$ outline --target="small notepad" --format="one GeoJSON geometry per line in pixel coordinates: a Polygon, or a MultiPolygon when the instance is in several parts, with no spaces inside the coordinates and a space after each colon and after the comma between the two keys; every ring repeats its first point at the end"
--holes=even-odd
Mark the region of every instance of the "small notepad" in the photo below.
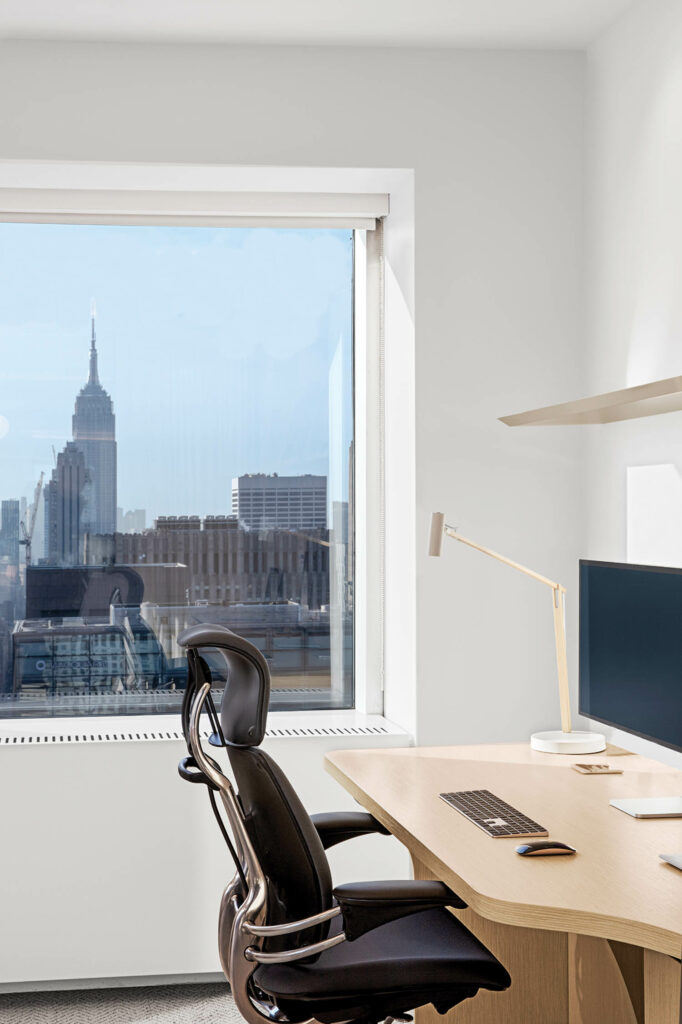
{"type": "Polygon", "coordinates": [[[590,775],[613,774],[623,774],[623,769],[613,767],[607,764],[591,764],[575,763],[570,767],[582,774],[590,775]]]}

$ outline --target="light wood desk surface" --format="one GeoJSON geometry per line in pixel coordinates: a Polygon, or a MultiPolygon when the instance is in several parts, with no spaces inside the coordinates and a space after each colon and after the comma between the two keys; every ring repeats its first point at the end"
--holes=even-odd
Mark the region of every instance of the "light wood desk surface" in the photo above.
{"type": "Polygon", "coordinates": [[[682,819],[635,819],[609,805],[609,800],[617,797],[682,795],[682,774],[637,755],[577,757],[577,761],[605,761],[624,769],[623,775],[584,776],[570,768],[573,758],[538,753],[523,745],[506,746],[337,751],[327,755],[328,770],[435,874],[449,884],[477,913],[496,921],[530,927],[568,931],[620,940],[679,957],[682,953],[682,873],[658,860],[661,852],[682,852],[682,819]],[[439,792],[486,788],[547,828],[550,836],[576,847],[578,854],[571,857],[522,858],[514,852],[520,840],[489,837],[439,798],[439,792]]]}
{"type": "MultiPolygon", "coordinates": [[[[682,954],[682,873],[658,860],[661,852],[682,852],[682,819],[635,819],[609,805],[609,799],[620,797],[682,795],[682,773],[637,755],[604,753],[573,758],[534,752],[525,744],[512,745],[336,751],[326,755],[326,769],[367,809],[371,811],[411,852],[418,877],[434,876],[448,883],[480,918],[521,929],[596,937],[679,958],[682,954]],[[520,840],[489,837],[439,798],[440,792],[486,788],[547,828],[550,836],[576,847],[578,854],[570,857],[521,858],[514,851],[520,840]],[[584,776],[569,767],[574,761],[607,763],[625,770],[622,775],[584,776]]],[[[569,1014],[565,1019],[584,1020],[569,1014]]]]}

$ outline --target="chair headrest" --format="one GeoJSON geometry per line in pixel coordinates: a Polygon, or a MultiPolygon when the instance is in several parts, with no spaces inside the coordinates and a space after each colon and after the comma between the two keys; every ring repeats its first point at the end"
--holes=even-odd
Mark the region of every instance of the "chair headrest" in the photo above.
{"type": "Polygon", "coordinates": [[[212,647],[220,649],[224,654],[227,664],[227,676],[220,713],[222,731],[227,743],[234,746],[247,747],[260,745],[265,734],[270,691],[270,675],[267,663],[261,652],[252,643],[223,626],[212,624],[198,624],[187,629],[178,636],[178,644],[188,649],[212,647]]]}

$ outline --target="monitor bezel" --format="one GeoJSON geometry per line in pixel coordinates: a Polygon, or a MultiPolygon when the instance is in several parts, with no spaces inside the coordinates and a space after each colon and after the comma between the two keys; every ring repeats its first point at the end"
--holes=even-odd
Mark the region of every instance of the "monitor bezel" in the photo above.
{"type": "MultiPolygon", "coordinates": [[[[682,752],[682,744],[678,745],[660,739],[615,722],[585,712],[582,707],[582,661],[580,654],[582,647],[582,616],[580,612],[582,597],[581,575],[579,571],[578,589],[579,603],[578,623],[579,627],[578,677],[578,711],[581,716],[590,720],[610,727],[675,751],[682,752]]],[[[642,570],[667,574],[675,574],[682,575],[682,567],[672,567],[651,565],[636,563],[607,561],[603,560],[579,559],[579,570],[584,565],[619,569],[642,570]]]]}

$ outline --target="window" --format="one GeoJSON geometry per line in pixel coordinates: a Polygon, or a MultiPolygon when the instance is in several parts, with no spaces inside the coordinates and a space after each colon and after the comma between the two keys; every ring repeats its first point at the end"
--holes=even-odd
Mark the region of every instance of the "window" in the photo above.
{"type": "Polygon", "coordinates": [[[185,680],[185,657],[175,641],[179,632],[196,622],[218,622],[249,638],[262,650],[272,670],[272,708],[336,708],[353,706],[353,231],[345,228],[293,228],[1,223],[0,266],[4,294],[1,332],[6,401],[0,412],[1,491],[0,520],[0,717],[177,713],[185,680]]]}

